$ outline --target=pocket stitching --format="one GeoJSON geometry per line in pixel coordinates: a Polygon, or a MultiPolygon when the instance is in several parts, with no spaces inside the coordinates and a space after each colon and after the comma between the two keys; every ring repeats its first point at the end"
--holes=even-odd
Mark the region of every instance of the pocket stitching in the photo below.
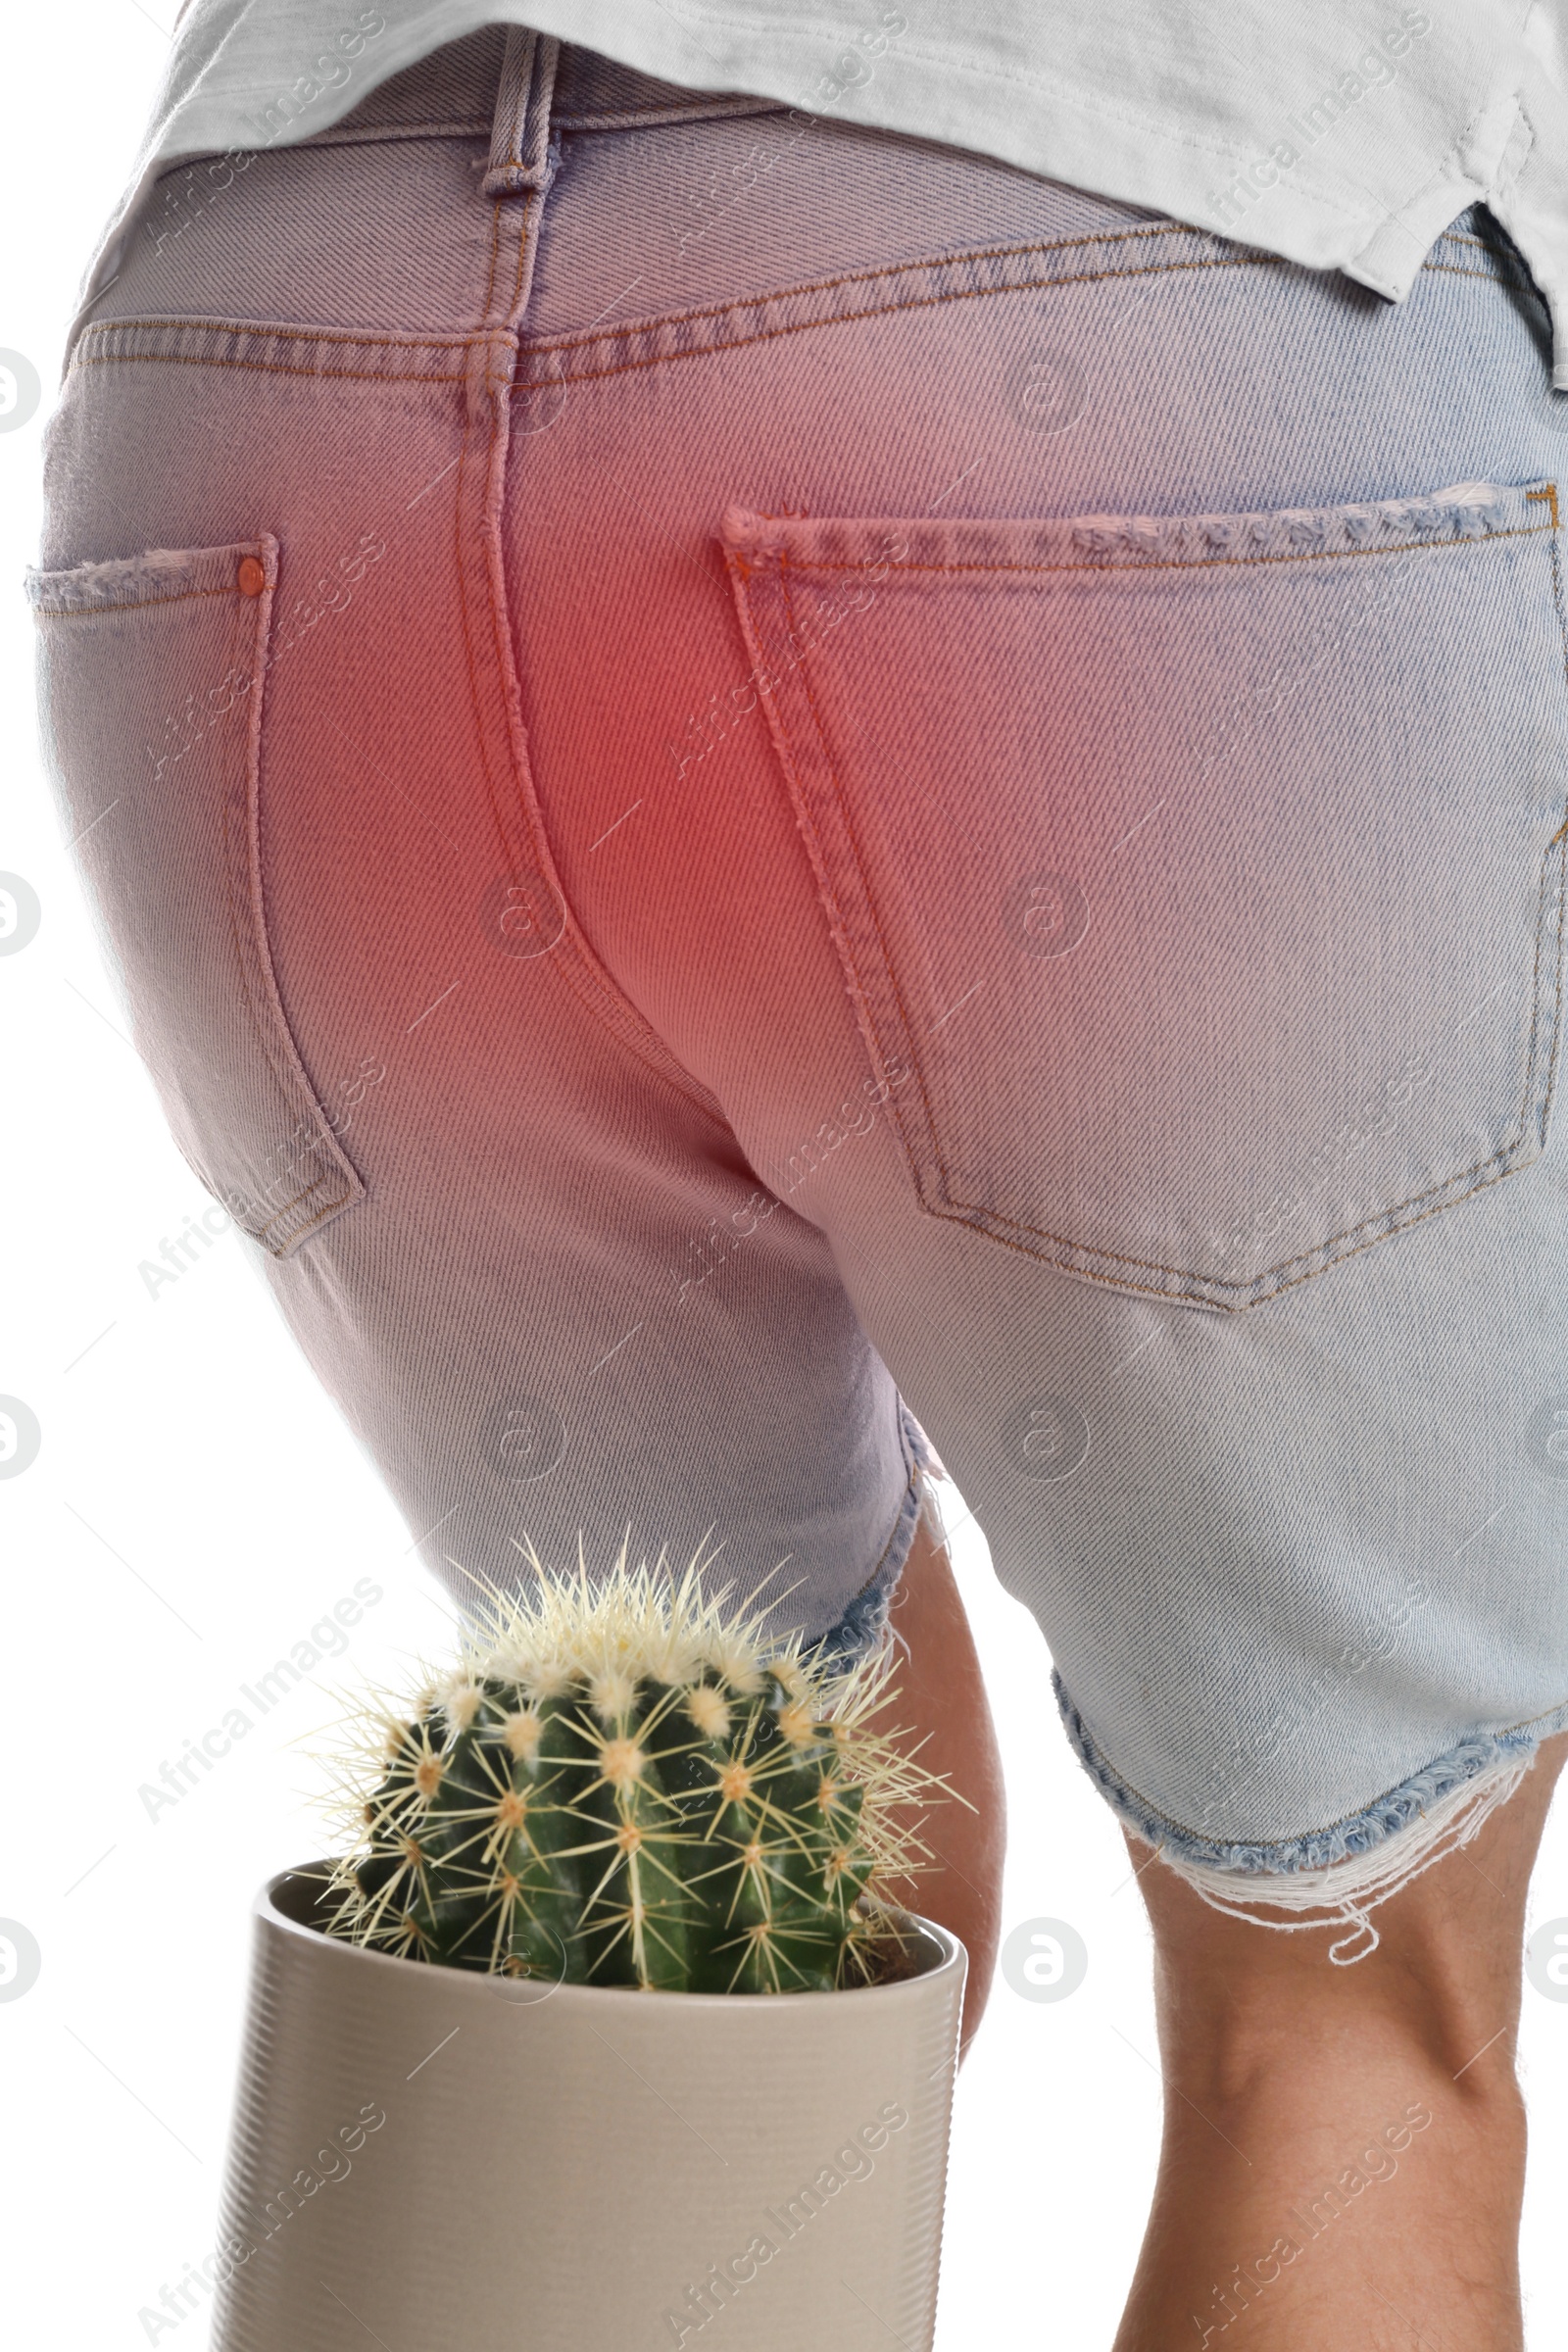
{"type": "MultiPolygon", "coordinates": [[[[269,1036],[264,1006],[258,1003],[241,918],[241,892],[244,888],[249,912],[250,853],[248,836],[242,848],[239,840],[232,796],[225,796],[222,825],[230,934],[252,1029],[281,1094],[316,1119],[323,1116],[314,1086],[306,1081],[302,1098],[300,1076],[284,1062],[280,1068],[275,1040],[269,1036]]],[[[325,1203],[301,1231],[278,1249],[269,1237],[313,1193],[331,1182],[331,1175],[320,1175],[256,1226],[254,1235],[273,1255],[284,1255],[331,1213],[365,1194],[364,1181],[352,1170],[356,1184],[325,1203]]],[[[315,1151],[329,1141],[331,1149],[342,1153],[336,1140],[318,1132],[309,1148],[315,1151]]],[[[270,959],[264,933],[256,945],[258,954],[270,959]]],[[[280,999],[276,1018],[282,1021],[280,999]]]]}
{"type": "Polygon", "coordinates": [[[262,594],[254,599],[255,620],[248,632],[243,607],[237,606],[232,617],[231,651],[249,656],[254,696],[246,717],[242,802],[231,789],[223,796],[223,848],[228,883],[228,911],[237,963],[256,1037],[284,1100],[318,1123],[311,1150],[326,1152],[329,1168],[260,1224],[255,1235],[273,1256],[285,1256],[334,1211],[366,1196],[365,1182],[325,1124],[324,1110],[296,1046],[272,964],[260,856],[261,727],[278,557],[277,542],[265,532],[256,541],[267,577],[262,594]],[[268,1236],[313,1193],[331,1183],[334,1175],[347,1181],[345,1190],[319,1207],[309,1223],[279,1246],[268,1236]]]}
{"type": "Polygon", "coordinates": [[[222,588],[181,590],[169,597],[139,597],[94,606],[53,607],[41,598],[33,605],[37,616],[55,621],[68,621],[103,618],[117,612],[129,612],[181,602],[229,596],[233,591],[222,588]]]}
{"type": "Polygon", "coordinates": [[[227,929],[252,1034],[287,1113],[309,1116],[314,1131],[309,1151],[328,1153],[329,1169],[252,1226],[245,1213],[269,1205],[266,1198],[212,1188],[238,1224],[275,1257],[286,1257],[335,1212],[366,1197],[368,1187],[326,1124],[325,1113],[298,1051],[273,969],[259,860],[261,712],[268,669],[278,555],[277,540],[263,532],[253,540],[222,548],[176,551],[189,562],[209,568],[216,558],[259,557],[266,576],[262,593],[254,599],[241,594],[233,583],[182,588],[167,596],[134,593],[138,558],[28,573],[27,592],[38,621],[104,620],[191,601],[230,600],[229,675],[243,671],[252,689],[238,772],[223,778],[220,825],[227,929]],[[69,584],[82,575],[122,570],[130,593],[80,604],[69,600],[69,584]],[[346,1186],[279,1243],[274,1231],[334,1177],[346,1186]]]}
{"type": "MultiPolygon", "coordinates": [[[[843,825],[853,851],[863,899],[876,935],[885,980],[898,1006],[901,1026],[911,1049],[907,1058],[916,1082],[934,1155],[941,1165],[934,1119],[919,1056],[912,1050],[912,1030],[883,928],[880,911],[871,890],[846,800],[839,783],[807,661],[799,662],[802,686],[810,710],[825,770],[831,780],[843,825]]],[[[831,896],[830,920],[856,978],[858,1002],[864,1007],[862,1024],[876,1064],[888,1060],[876,1036],[869,996],[859,978],[849,930],[839,909],[829,865],[819,855],[815,859],[824,887],[831,896]]],[[[787,574],[790,568],[787,557],[781,552],[777,565],[789,635],[794,636],[795,608],[787,574]]],[[[924,1197],[924,1181],[905,1134],[903,1118],[894,1118],[919,1196],[924,1197]]],[[[801,809],[815,848],[808,803],[804,792],[800,796],[801,809]]],[[[941,1177],[946,1190],[946,1168],[941,1177]]]]}
{"type": "MultiPolygon", "coordinates": [[[[1534,1107],[1538,1128],[1549,1118],[1559,1058],[1556,1049],[1563,994],[1561,880],[1554,899],[1557,918],[1554,928],[1548,922],[1547,887],[1553,862],[1562,868],[1568,849],[1568,820],[1547,846],[1543,861],[1532,969],[1532,1023],[1525,1054],[1525,1097],[1518,1115],[1519,1133],[1484,1160],[1458,1171],[1424,1193],[1409,1196],[1352,1226],[1243,1282],[1224,1286],[1240,1290],[1267,1282],[1271,1285],[1255,1298],[1224,1302],[1236,1312],[1329,1270],[1362,1249],[1437,1214],[1513,1172],[1513,1165],[1533,1165],[1533,1159],[1519,1160],[1534,1107]],[[1541,974],[1544,947],[1554,934],[1559,950],[1557,982],[1549,1001],[1553,1043],[1546,1050],[1544,1094],[1539,1092],[1543,997],[1541,974]],[[1464,1187],[1446,1200],[1437,1198],[1457,1185],[1464,1187]],[[1287,1281],[1272,1282],[1274,1275],[1289,1275],[1287,1281]],[[1402,1216],[1405,1209],[1419,1210],[1419,1215],[1402,1216]],[[1369,1230],[1387,1225],[1386,1234],[1369,1230]],[[1306,1262],[1321,1257],[1321,1265],[1306,1262]]],[[[932,1151],[941,1172],[946,1203],[963,1212],[967,1221],[991,1220],[1014,1226],[1015,1231],[1057,1243],[1063,1250],[1089,1252],[1092,1247],[966,1200],[953,1191],[932,1127],[932,1151]]],[[[1092,1254],[1188,1283],[1193,1279],[1181,1270],[1106,1249],[1094,1248],[1092,1254]]],[[[1077,1272],[1093,1272],[1065,1258],[1050,1260],[1077,1272]]],[[[1204,1275],[1199,1279],[1219,1288],[1224,1278],[1204,1275]]],[[[1161,1296],[1172,1295],[1154,1285],[1138,1286],[1161,1296]]]]}
{"type": "MultiPolygon", "coordinates": [[[[1240,556],[1183,559],[1142,558],[1123,563],[1005,564],[926,564],[900,562],[900,574],[1050,574],[1080,571],[1110,576],[1163,569],[1190,570],[1396,556],[1413,553],[1437,553],[1491,544],[1524,536],[1552,536],[1556,522],[1515,526],[1471,537],[1400,541],[1379,546],[1297,550],[1240,556]]],[[[798,571],[856,571],[860,565],[819,558],[793,564],[798,571]]],[[[781,568],[789,559],[781,553],[778,559],[781,568]]],[[[1527,497],[1546,495],[1531,491],[1527,497]]]]}
{"type": "MultiPolygon", "coordinates": [[[[1484,1159],[1242,1282],[1192,1272],[1079,1242],[962,1199],[952,1186],[910,1021],[807,662],[800,662],[801,680],[840,829],[850,852],[904,1042],[901,1054],[913,1073],[924,1117],[923,1143],[940,1192],[937,1200],[904,1127],[910,1105],[906,1098],[896,1122],[922,1208],[988,1234],[1015,1251],[1106,1286],[1159,1298],[1192,1299],[1228,1312],[1243,1312],[1338,1266],[1353,1255],[1458,1204],[1540,1157],[1520,1158],[1533,1119],[1544,1148],[1559,1068],[1564,982],[1564,869],[1568,867],[1568,817],[1558,828],[1543,854],[1532,963],[1532,1019],[1524,1055],[1523,1094],[1512,1138],[1484,1159]],[[1079,1261],[1088,1257],[1169,1277],[1166,1283],[1140,1283],[1079,1261]],[[1542,958],[1555,943],[1556,982],[1549,994],[1542,989],[1542,958]],[[1055,1245],[1061,1256],[1031,1246],[1013,1233],[1055,1245]],[[1251,1291],[1252,1297],[1216,1298],[1217,1290],[1251,1291]],[[1548,1017],[1549,1038],[1543,1044],[1543,1013],[1548,1017]]],[[[1555,482],[1525,490],[1525,499],[1549,503],[1551,522],[1443,540],[1418,539],[1381,547],[1298,551],[1175,563],[1140,561],[1119,564],[900,564],[900,569],[926,573],[1124,571],[1294,562],[1356,555],[1400,555],[1528,536],[1547,536],[1555,607],[1568,657],[1568,626],[1557,543],[1558,496],[1555,482]]],[[[796,792],[826,897],[830,921],[852,975],[873,1059],[887,1058],[826,858],[820,855],[808,796],[797,785],[796,792]]],[[[857,570],[855,563],[808,559],[802,564],[782,546],[773,552],[787,627],[794,637],[796,613],[789,573],[857,570]]],[[[754,565],[741,564],[736,587],[742,595],[754,565]]],[[[782,722],[772,731],[783,750],[782,722]]]]}

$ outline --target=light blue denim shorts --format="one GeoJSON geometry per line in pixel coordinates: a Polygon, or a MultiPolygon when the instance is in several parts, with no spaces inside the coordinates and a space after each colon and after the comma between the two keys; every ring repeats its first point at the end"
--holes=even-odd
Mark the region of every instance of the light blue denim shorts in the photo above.
{"type": "Polygon", "coordinates": [[[1117,1814],[1188,1873],[1286,1883],[1360,1855],[1410,1866],[1453,1805],[1500,1788],[1568,1714],[1568,1119],[1559,1098],[1568,712],[1557,476],[1568,450],[1537,292],[1483,213],[1440,238],[1405,304],[987,160],[740,98],[694,96],[499,27],[446,49],[304,144],[179,163],[152,189],[77,336],[49,443],[48,521],[34,595],[50,760],[140,1042],[190,1164],[252,1240],[298,1340],[454,1590],[518,1577],[524,1541],[557,1565],[709,1545],[717,1577],[836,1655],[876,1641],[914,1532],[929,1435],[1051,1647],[1066,1730],[1117,1814]]]}

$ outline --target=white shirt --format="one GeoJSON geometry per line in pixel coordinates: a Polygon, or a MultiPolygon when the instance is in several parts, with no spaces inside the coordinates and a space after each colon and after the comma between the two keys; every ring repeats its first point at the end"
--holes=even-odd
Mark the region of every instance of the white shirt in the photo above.
{"type": "Polygon", "coordinates": [[[1568,390],[1568,0],[1427,0],[1418,8],[1330,0],[833,0],[834,15],[759,0],[188,0],[133,182],[88,272],[88,299],[116,267],[118,232],[150,174],[177,157],[285,144],[331,126],[381,80],[483,24],[521,23],[685,87],[766,96],[803,110],[949,142],[1354,279],[1395,301],[1405,296],[1435,239],[1471,203],[1484,201],[1519,246],[1553,316],[1556,386],[1568,390]]]}

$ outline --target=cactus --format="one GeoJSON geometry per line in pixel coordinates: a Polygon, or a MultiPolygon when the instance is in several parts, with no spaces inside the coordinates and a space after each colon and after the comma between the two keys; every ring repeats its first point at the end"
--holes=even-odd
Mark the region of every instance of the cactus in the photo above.
{"type": "Polygon", "coordinates": [[[629,1568],[625,1546],[606,1579],[551,1577],[529,1553],[538,1581],[521,1598],[490,1592],[456,1670],[428,1678],[408,1706],[378,1697],[339,1766],[354,1848],[331,1871],[328,1932],[408,1958],[494,1973],[657,1989],[765,1993],[840,1987],[899,1973],[902,1912],[887,1890],[931,1860],[905,1815],[953,1790],[869,1722],[895,1694],[887,1643],[841,1671],[796,1638],[769,1647],[756,1618],[726,1617],[724,1593],[706,1599],[698,1560],[675,1582],[660,1563],[629,1568]]]}

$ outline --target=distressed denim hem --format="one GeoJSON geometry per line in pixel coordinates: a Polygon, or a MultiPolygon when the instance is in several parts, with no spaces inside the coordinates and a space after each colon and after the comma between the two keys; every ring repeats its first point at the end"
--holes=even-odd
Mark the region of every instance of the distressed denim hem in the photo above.
{"type": "Polygon", "coordinates": [[[1138,1834],[1176,1861],[1188,1861],[1249,1875],[1284,1875],[1325,1867],[1372,1849],[1422,1817],[1434,1803],[1490,1771],[1530,1760],[1542,1740],[1554,1730],[1568,1727],[1568,1703],[1532,1723],[1501,1732],[1473,1734],[1359,1811],[1326,1827],[1275,1841],[1231,1841],[1207,1838],[1166,1818],[1120,1779],[1094,1742],[1058,1673],[1053,1672],[1053,1686],[1067,1734],[1079,1758],[1111,1806],[1138,1834]]]}
{"type": "Polygon", "coordinates": [[[934,1456],[924,1434],[900,1398],[900,1427],[907,1472],[906,1485],[892,1532],[874,1570],[836,1621],[810,1648],[816,1659],[834,1675],[846,1673],[878,1645],[885,1636],[892,1597],[908,1558],[922,1507],[926,1479],[934,1467],[934,1456]]]}
{"type": "Polygon", "coordinates": [[[1325,1827],[1272,1842],[1211,1839],[1166,1818],[1119,1778],[1099,1749],[1055,1670],[1052,1683],[1070,1742],[1112,1810],[1212,1907],[1282,1933],[1337,1925],[1352,1931],[1330,1948],[1330,1958],[1343,1965],[1367,1956],[1380,1940],[1368,1913],[1455,1847],[1469,1842],[1493,1812],[1513,1793],[1545,1736],[1568,1726],[1568,1703],[1505,1731],[1474,1733],[1354,1813],[1325,1827]],[[1260,1918],[1254,1905],[1302,1915],[1287,1920],[1260,1918]]]}

